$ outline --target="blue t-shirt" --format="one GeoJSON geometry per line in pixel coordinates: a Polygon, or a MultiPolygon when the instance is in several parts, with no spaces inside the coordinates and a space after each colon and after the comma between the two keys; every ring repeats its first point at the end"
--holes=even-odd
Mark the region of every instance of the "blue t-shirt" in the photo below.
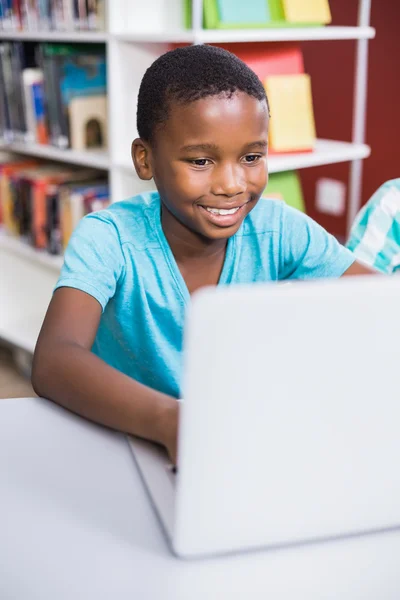
{"type": "MultiPolygon", "coordinates": [[[[88,215],[79,223],[66,250],[64,265],[56,287],[68,286],[84,291],[97,299],[103,310],[98,331],[92,350],[110,365],[146,385],[176,397],[180,397],[183,330],[185,309],[190,300],[189,293],[162,229],[160,217],[160,200],[157,191],[112,204],[108,209],[88,215]]],[[[266,282],[296,278],[303,279],[341,276],[354,261],[354,256],[316,223],[305,215],[279,201],[262,198],[244,221],[236,234],[228,240],[225,260],[219,284],[241,284],[253,282],[266,282]]]]}

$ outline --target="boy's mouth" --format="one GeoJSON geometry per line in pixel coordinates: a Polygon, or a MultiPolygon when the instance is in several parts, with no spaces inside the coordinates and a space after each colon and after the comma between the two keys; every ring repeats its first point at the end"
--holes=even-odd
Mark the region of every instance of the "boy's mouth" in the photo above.
{"type": "Polygon", "coordinates": [[[247,202],[239,206],[227,208],[220,208],[208,206],[198,205],[202,213],[207,219],[210,222],[221,227],[231,227],[238,223],[237,222],[241,220],[247,202]]]}
{"type": "Polygon", "coordinates": [[[228,215],[235,214],[240,208],[241,207],[237,207],[229,209],[222,209],[207,207],[203,207],[209,212],[213,214],[222,215],[228,215]]]}

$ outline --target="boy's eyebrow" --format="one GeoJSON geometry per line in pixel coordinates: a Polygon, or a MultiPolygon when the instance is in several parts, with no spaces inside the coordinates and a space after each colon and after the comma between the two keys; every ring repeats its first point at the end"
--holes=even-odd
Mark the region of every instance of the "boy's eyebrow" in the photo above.
{"type": "MultiPolygon", "coordinates": [[[[181,148],[181,151],[208,151],[212,150],[215,151],[219,149],[216,144],[208,143],[203,143],[199,144],[187,145],[181,148]]],[[[265,149],[268,145],[267,141],[263,140],[259,140],[250,143],[245,146],[245,148],[252,148],[256,147],[258,148],[265,149]]]]}
{"type": "Polygon", "coordinates": [[[268,144],[267,141],[263,140],[257,140],[259,141],[252,142],[246,145],[246,148],[251,148],[255,147],[263,149],[267,148],[268,144]]]}
{"type": "Polygon", "coordinates": [[[204,143],[200,144],[196,144],[183,146],[180,151],[191,151],[206,150],[204,151],[211,150],[218,150],[218,146],[214,144],[210,143],[204,143]]]}

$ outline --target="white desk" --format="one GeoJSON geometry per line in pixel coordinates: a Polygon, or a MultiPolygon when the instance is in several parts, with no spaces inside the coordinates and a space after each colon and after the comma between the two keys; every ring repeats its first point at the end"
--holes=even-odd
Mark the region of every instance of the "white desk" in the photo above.
{"type": "Polygon", "coordinates": [[[164,600],[229,600],[233,599],[310,600],[400,600],[400,532],[309,546],[196,562],[180,561],[171,556],[146,496],[126,441],[122,436],[92,425],[44,400],[36,399],[0,400],[0,600],[164,600]]]}

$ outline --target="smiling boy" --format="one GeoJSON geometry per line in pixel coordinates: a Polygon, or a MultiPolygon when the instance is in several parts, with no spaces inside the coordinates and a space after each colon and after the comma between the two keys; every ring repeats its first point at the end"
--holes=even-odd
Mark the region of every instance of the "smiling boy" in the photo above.
{"type": "Polygon", "coordinates": [[[193,292],[202,287],[301,278],[337,277],[368,271],[354,261],[354,256],[307,216],[276,200],[260,199],[268,181],[267,158],[269,111],[265,91],[258,77],[232,53],[210,46],[193,46],[174,50],[160,57],[144,74],[139,93],[137,119],[139,137],[132,143],[132,157],[138,176],[145,180],[154,180],[158,192],[142,194],[84,218],[75,231],[65,255],[65,262],[38,341],[33,364],[33,383],[37,393],[99,423],[158,442],[166,447],[171,457],[175,461],[181,378],[182,340],[185,310],[193,292]]]}

